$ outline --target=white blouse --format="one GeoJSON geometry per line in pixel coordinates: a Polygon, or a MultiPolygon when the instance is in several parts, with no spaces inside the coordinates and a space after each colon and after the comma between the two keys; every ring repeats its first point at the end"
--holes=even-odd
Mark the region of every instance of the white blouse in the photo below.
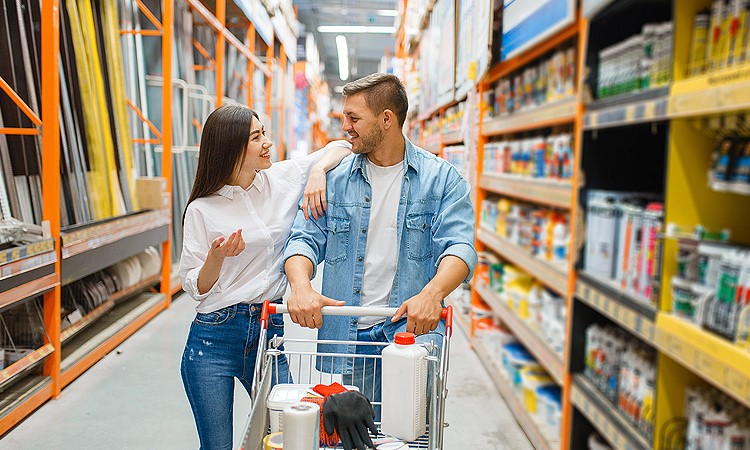
{"type": "Polygon", "coordinates": [[[185,215],[183,245],[179,273],[184,290],[199,303],[195,310],[201,313],[209,313],[239,303],[254,303],[281,298],[287,290],[287,279],[280,269],[284,247],[299,208],[299,204],[312,167],[332,145],[350,145],[343,140],[329,143],[323,150],[295,159],[274,163],[269,169],[258,172],[251,186],[245,190],[238,186],[226,185],[215,194],[194,200],[187,208],[185,215]],[[246,249],[240,255],[225,258],[217,281],[208,292],[199,295],[197,285],[199,271],[204,263],[212,241],[219,236],[228,236],[241,227],[246,249]]]}

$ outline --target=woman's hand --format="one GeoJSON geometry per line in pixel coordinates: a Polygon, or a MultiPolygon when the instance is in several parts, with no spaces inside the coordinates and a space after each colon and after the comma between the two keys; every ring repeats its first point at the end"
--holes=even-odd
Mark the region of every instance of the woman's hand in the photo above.
{"type": "Polygon", "coordinates": [[[322,216],[327,207],[326,198],[326,172],[321,168],[316,165],[311,171],[304,193],[302,204],[302,208],[305,219],[309,221],[310,215],[317,220],[322,216]]]}
{"type": "Polygon", "coordinates": [[[226,257],[231,257],[239,255],[245,248],[245,242],[242,236],[242,230],[238,229],[235,233],[234,231],[227,239],[223,236],[218,237],[212,241],[208,254],[208,258],[212,258],[216,260],[222,260],[226,257]]]}

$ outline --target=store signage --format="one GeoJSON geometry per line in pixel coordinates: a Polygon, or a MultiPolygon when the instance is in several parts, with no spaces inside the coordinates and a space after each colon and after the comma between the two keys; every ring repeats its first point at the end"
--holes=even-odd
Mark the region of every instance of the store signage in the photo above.
{"type": "Polygon", "coordinates": [[[573,23],[575,19],[575,0],[504,0],[503,13],[503,26],[501,60],[505,61],[519,54],[558,32],[566,26],[573,23]]]}

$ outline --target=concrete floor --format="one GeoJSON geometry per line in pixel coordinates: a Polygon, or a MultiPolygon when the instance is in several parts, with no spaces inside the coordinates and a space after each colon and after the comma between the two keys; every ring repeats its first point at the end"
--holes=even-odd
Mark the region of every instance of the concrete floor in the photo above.
{"type": "MultiPolygon", "coordinates": [[[[198,439],[189,405],[184,392],[179,372],[180,359],[190,323],[194,315],[194,303],[184,296],[175,301],[170,309],[161,314],[66,388],[59,399],[48,402],[0,440],[0,449],[91,449],[106,448],[129,449],[185,449],[198,447],[198,439]]],[[[448,402],[446,409],[446,421],[450,424],[445,433],[445,449],[532,449],[530,443],[512,416],[474,352],[470,350],[464,336],[458,331],[452,339],[448,402]]],[[[236,388],[234,422],[235,445],[239,442],[250,406],[249,399],[238,383],[236,388]]],[[[307,335],[304,331],[287,321],[287,336],[307,335]]]]}

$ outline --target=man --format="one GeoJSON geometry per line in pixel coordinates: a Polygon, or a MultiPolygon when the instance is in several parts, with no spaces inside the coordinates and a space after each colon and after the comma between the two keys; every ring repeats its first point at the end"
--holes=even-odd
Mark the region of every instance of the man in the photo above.
{"type": "MultiPolygon", "coordinates": [[[[470,200],[470,186],[450,164],[413,145],[402,133],[408,107],[407,95],[399,79],[392,75],[375,73],[344,86],[343,130],[349,134],[353,153],[327,174],[326,213],[319,219],[306,221],[299,211],[284,253],[283,265],[292,289],[287,303],[291,319],[303,327],[320,328],[318,338],[328,340],[392,342],[396,332],[407,331],[418,335],[417,342],[436,341],[446,328],[440,317],[443,299],[464,281],[469,280],[478,259],[473,245],[474,213],[470,200]],[[341,299],[349,306],[387,306],[400,308],[393,318],[326,316],[322,318],[321,307],[339,304],[341,299]],[[310,282],[322,260],[325,260],[322,295],[313,290],[310,282]]],[[[344,382],[351,381],[374,402],[380,399],[379,368],[366,368],[348,358],[318,358],[319,370],[344,374],[344,382]],[[374,384],[361,382],[363,370],[369,378],[376,371],[374,384]]],[[[380,347],[348,345],[326,345],[319,348],[321,352],[369,354],[379,351],[380,347]]]]}

